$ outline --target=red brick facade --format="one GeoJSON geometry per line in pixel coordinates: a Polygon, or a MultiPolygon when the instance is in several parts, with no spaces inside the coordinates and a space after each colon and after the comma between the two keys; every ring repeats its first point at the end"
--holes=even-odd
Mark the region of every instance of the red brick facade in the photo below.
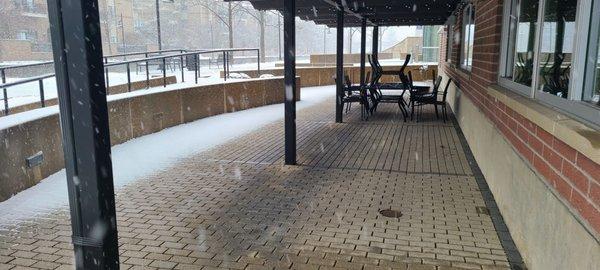
{"type": "MultiPolygon", "coordinates": [[[[460,44],[454,44],[451,57],[453,64],[445,63],[440,64],[440,68],[457,83],[464,95],[468,97],[495,125],[498,129],[521,155],[525,158],[555,191],[593,227],[596,232],[600,232],[600,165],[596,163],[544,130],[487,93],[486,87],[496,84],[498,76],[502,21],[502,6],[503,0],[480,0],[474,1],[475,11],[475,34],[473,64],[471,73],[459,69],[460,53],[460,44]]],[[[462,22],[460,11],[454,29],[454,33],[460,35],[462,22]]],[[[445,35],[442,35],[442,56],[439,61],[445,62],[445,35]]]]}

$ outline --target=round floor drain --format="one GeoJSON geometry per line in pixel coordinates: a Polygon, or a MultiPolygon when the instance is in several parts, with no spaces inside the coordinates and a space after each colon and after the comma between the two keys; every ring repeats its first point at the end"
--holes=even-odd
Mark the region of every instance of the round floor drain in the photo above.
{"type": "Polygon", "coordinates": [[[398,218],[402,216],[402,215],[401,211],[389,209],[383,209],[385,210],[380,210],[379,212],[382,216],[392,218],[398,218]]]}

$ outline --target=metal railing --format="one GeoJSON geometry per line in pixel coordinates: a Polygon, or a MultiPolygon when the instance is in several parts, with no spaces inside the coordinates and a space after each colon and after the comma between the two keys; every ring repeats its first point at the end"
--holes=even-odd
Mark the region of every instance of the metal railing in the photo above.
{"type": "MultiPolygon", "coordinates": [[[[230,54],[237,52],[242,52],[255,51],[257,59],[257,72],[260,77],[260,49],[256,48],[234,48],[229,49],[195,50],[191,51],[187,50],[169,50],[135,53],[131,53],[108,56],[104,57],[104,63],[105,82],[108,94],[109,82],[109,68],[117,66],[125,66],[127,78],[127,89],[129,93],[132,89],[131,70],[130,65],[142,63],[145,68],[146,80],[146,89],[150,88],[150,75],[149,64],[158,62],[160,68],[162,72],[163,87],[167,86],[167,71],[166,67],[168,58],[173,64],[173,59],[179,59],[179,65],[181,72],[181,81],[185,83],[185,75],[184,66],[189,72],[190,67],[185,65],[184,57],[193,57],[195,83],[197,84],[200,76],[200,55],[205,54],[222,54],[223,74],[223,78],[225,81],[230,77],[231,71],[230,54]],[[134,56],[143,54],[144,58],[115,62],[108,62],[108,58],[134,56]],[[165,53],[168,52],[180,52],[171,54],[155,56],[149,56],[152,54],[165,53]]],[[[2,82],[0,86],[3,90],[4,110],[4,115],[8,115],[10,111],[8,100],[7,88],[37,81],[39,82],[40,100],[41,106],[45,108],[45,100],[43,80],[54,77],[53,73],[36,76],[8,83],[6,83],[6,75],[5,70],[12,68],[20,68],[36,66],[53,63],[54,62],[43,62],[31,64],[11,66],[0,68],[0,75],[2,82]]]]}

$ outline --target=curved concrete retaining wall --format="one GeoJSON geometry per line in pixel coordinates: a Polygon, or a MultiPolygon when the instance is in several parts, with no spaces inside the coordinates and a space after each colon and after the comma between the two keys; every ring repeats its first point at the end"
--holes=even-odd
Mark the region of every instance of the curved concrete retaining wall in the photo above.
{"type": "MultiPolygon", "coordinates": [[[[334,77],[336,73],[336,67],[298,67],[296,70],[296,75],[302,78],[303,87],[307,87],[331,85],[334,84],[334,77]]],[[[428,66],[427,71],[421,71],[422,65],[407,65],[406,72],[411,71],[413,76],[413,80],[417,81],[426,80],[432,80],[433,74],[437,74],[437,65],[432,65],[428,66]]],[[[360,67],[353,66],[351,67],[344,67],[345,72],[349,75],[352,82],[355,83],[359,83],[360,79],[360,67]]],[[[271,74],[277,76],[283,76],[283,68],[274,68],[272,69],[262,69],[260,74],[271,74]]],[[[244,73],[253,78],[259,77],[257,70],[236,70],[231,73],[244,73]]],[[[382,77],[382,82],[396,82],[400,79],[396,76],[391,76],[387,75],[382,77]]],[[[384,70],[399,70],[402,66],[384,66],[384,70]]],[[[371,68],[367,68],[366,71],[371,73],[371,68]]],[[[223,72],[221,72],[221,77],[223,77],[223,72]]]]}
{"type": "MultiPolygon", "coordinates": [[[[111,143],[116,145],[137,137],[157,132],[163,129],[210,116],[284,102],[283,77],[267,78],[200,86],[195,86],[172,90],[153,89],[148,92],[139,91],[110,97],[108,102],[111,143]]],[[[35,185],[41,180],[62,169],[64,165],[58,110],[57,105],[17,115],[11,115],[4,118],[5,123],[14,122],[14,124],[0,124],[0,201],[4,201],[18,192],[35,185]],[[38,166],[28,167],[26,159],[37,153],[43,153],[43,161],[38,166]],[[32,118],[27,120],[24,116],[32,118]]],[[[296,95],[300,101],[300,79],[297,78],[296,95]]]]}

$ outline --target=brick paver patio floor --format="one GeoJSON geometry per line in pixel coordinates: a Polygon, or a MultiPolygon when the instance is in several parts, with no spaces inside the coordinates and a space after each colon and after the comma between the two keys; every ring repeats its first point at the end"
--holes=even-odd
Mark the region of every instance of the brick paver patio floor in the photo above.
{"type": "MultiPolygon", "coordinates": [[[[510,254],[517,253],[505,244],[511,242],[502,226],[501,217],[495,216],[485,189],[477,179],[479,175],[453,122],[443,123],[426,110],[422,122],[402,122],[396,106],[389,104],[382,105],[375,117],[366,122],[359,120],[358,105],[341,125],[334,123],[333,100],[328,99],[322,103],[298,113],[298,166],[283,166],[283,125],[280,121],[228,143],[186,159],[176,166],[160,172],[121,189],[117,195],[118,227],[122,269],[268,269],[272,268],[317,269],[508,269],[510,254]],[[379,210],[390,209],[403,211],[400,219],[380,216],[379,210]]],[[[71,246],[69,212],[66,208],[6,230],[0,230],[0,269],[40,268],[45,269],[72,268],[73,255],[71,246]]]]}

